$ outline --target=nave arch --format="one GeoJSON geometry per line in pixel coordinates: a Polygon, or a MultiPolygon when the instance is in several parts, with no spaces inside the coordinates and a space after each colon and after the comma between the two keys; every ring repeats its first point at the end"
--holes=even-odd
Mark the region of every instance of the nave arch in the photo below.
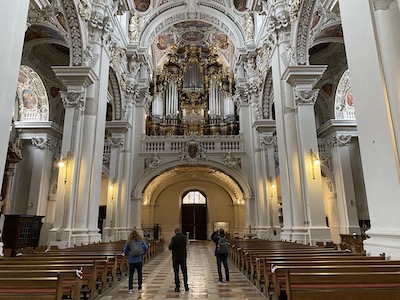
{"type": "Polygon", "coordinates": [[[236,234],[242,236],[245,228],[245,208],[248,204],[250,192],[248,185],[245,181],[232,174],[233,170],[222,170],[221,165],[219,170],[210,164],[192,166],[175,164],[174,167],[166,168],[157,176],[153,177],[154,174],[145,175],[136,188],[136,192],[142,191],[141,195],[142,205],[142,224],[162,224],[163,235],[167,239],[173,236],[173,231],[174,227],[181,224],[181,209],[182,199],[186,192],[193,190],[199,190],[204,193],[207,199],[207,236],[211,235],[214,222],[229,222],[230,235],[236,234]]]}

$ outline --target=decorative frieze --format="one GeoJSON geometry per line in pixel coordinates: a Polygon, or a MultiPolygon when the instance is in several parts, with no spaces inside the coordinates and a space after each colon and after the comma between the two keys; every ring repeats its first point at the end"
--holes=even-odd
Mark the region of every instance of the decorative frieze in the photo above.
{"type": "Polygon", "coordinates": [[[289,5],[289,14],[290,20],[292,23],[296,21],[297,19],[299,10],[300,10],[302,0],[290,0],[289,5]]]}
{"type": "Polygon", "coordinates": [[[71,37],[70,38],[72,46],[72,64],[75,66],[82,65],[82,53],[83,49],[82,44],[81,29],[80,29],[78,17],[76,13],[75,5],[73,0],[64,0],[63,2],[67,16],[69,27],[71,37]]]}
{"type": "Polygon", "coordinates": [[[303,3],[302,9],[300,14],[300,18],[298,27],[296,51],[297,57],[297,61],[299,65],[307,65],[308,61],[308,42],[307,44],[308,38],[309,26],[311,21],[313,9],[315,4],[315,0],[304,0],[303,3]]]}

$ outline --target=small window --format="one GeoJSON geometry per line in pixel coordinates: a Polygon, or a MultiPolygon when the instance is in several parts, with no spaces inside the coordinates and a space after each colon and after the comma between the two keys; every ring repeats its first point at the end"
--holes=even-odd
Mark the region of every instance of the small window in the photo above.
{"type": "Polygon", "coordinates": [[[206,204],[206,199],[203,194],[199,191],[189,191],[183,199],[183,204],[206,204]]]}

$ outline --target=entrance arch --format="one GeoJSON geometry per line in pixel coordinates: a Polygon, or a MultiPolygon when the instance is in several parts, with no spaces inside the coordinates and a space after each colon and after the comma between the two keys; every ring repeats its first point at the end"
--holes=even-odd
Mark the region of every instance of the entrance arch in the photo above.
{"type": "MultiPolygon", "coordinates": [[[[168,241],[174,234],[174,228],[178,225],[186,232],[183,227],[185,220],[182,220],[182,200],[189,191],[197,190],[202,192],[207,198],[207,202],[206,213],[202,215],[206,217],[206,234],[201,237],[205,239],[211,236],[214,222],[226,222],[230,224],[229,233],[236,236],[242,236],[245,228],[245,194],[238,183],[226,174],[213,168],[205,166],[186,166],[188,165],[167,170],[157,176],[152,177],[143,191],[143,197],[141,218],[144,225],[155,224],[159,224],[163,233],[163,237],[168,241]]],[[[197,234],[196,239],[200,238],[197,234]]]]}

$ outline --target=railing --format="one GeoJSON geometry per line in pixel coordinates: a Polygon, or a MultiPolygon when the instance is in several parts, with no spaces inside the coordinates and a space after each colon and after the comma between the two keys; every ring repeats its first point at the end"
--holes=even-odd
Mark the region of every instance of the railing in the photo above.
{"type": "Polygon", "coordinates": [[[142,153],[178,153],[182,151],[187,143],[192,142],[198,143],[206,153],[235,152],[244,152],[244,141],[241,135],[233,136],[222,136],[203,136],[199,137],[185,136],[145,136],[142,140],[142,153]]]}

